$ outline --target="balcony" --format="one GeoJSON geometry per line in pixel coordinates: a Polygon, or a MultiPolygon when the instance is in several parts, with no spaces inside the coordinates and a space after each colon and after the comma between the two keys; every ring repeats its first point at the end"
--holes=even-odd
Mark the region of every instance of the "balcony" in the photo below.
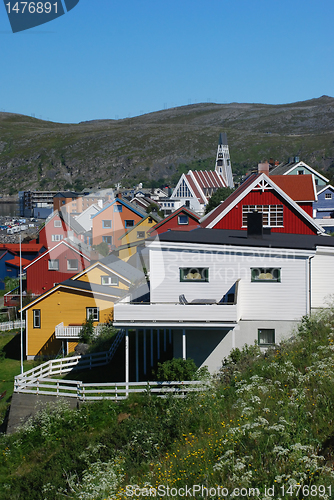
{"type": "Polygon", "coordinates": [[[140,327],[162,328],[166,327],[170,328],[175,327],[181,328],[186,327],[206,327],[209,325],[212,327],[223,327],[230,326],[237,323],[238,319],[238,308],[237,304],[193,304],[165,303],[133,304],[119,302],[114,305],[114,325],[116,328],[127,327],[140,327]]]}
{"type": "MultiPolygon", "coordinates": [[[[81,328],[82,330],[82,325],[76,325],[66,326],[65,327],[63,323],[61,323],[55,326],[55,337],[58,339],[71,339],[78,340],[80,336],[81,328]]],[[[94,327],[94,335],[97,336],[104,325],[104,324],[101,323],[94,327]]]]}

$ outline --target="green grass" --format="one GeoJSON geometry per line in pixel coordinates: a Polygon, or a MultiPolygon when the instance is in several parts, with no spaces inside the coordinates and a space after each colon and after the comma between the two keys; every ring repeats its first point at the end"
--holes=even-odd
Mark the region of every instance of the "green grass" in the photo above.
{"type": "MultiPolygon", "coordinates": [[[[11,436],[2,436],[0,444],[0,487],[2,499],[53,500],[64,498],[101,500],[107,498],[122,500],[128,498],[127,486],[137,484],[139,488],[163,486],[177,489],[195,485],[213,488],[226,487],[229,493],[219,497],[230,500],[234,488],[258,488],[260,499],[268,498],[264,488],[275,487],[274,499],[308,498],[333,499],[334,429],[334,311],[328,311],[310,318],[304,318],[294,340],[286,342],[262,354],[257,346],[246,346],[243,350],[233,349],[208,391],[182,399],[171,398],[159,399],[148,395],[134,396],[118,404],[106,401],[85,405],[74,412],[60,405],[55,412],[45,409],[21,431],[11,436]]],[[[219,498],[213,494],[207,498],[219,498]]],[[[254,498],[251,494],[243,498],[254,498]]]]}
{"type": "MultiPolygon", "coordinates": [[[[20,335],[17,331],[1,332],[0,335],[0,354],[3,354],[0,357],[0,396],[6,391],[5,397],[0,400],[0,422],[2,422],[9,406],[11,397],[14,389],[14,377],[20,373],[20,335]]],[[[38,364],[34,361],[24,361],[24,370],[27,371],[38,364]]]]}

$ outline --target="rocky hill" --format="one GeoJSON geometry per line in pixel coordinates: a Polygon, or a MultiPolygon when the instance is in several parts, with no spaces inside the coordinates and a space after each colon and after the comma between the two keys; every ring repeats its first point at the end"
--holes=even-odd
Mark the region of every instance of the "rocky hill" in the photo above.
{"type": "Polygon", "coordinates": [[[281,161],[287,160],[289,156],[298,156],[316,169],[325,171],[330,178],[334,172],[334,98],[323,96],[316,99],[284,105],[244,104],[237,103],[223,104],[205,103],[179,107],[121,120],[97,120],[75,124],[59,124],[12,113],[0,113],[0,180],[3,194],[13,194],[22,189],[72,189],[79,190],[85,187],[109,187],[120,181],[123,186],[130,186],[142,181],[147,185],[157,182],[170,182],[178,178],[180,172],[189,168],[213,168],[219,132],[227,131],[233,170],[238,176],[262,160],[272,157],[281,161]]]}

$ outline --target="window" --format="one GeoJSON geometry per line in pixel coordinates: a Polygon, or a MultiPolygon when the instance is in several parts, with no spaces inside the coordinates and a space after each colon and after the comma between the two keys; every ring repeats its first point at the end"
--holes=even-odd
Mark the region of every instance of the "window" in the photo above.
{"type": "Polygon", "coordinates": [[[41,328],[41,310],[39,309],[34,309],[33,312],[33,327],[36,328],[41,328]]]}
{"type": "Polygon", "coordinates": [[[122,205],[115,205],[114,208],[114,212],[122,212],[122,205]]]}
{"type": "Polygon", "coordinates": [[[99,308],[97,307],[87,307],[86,310],[86,318],[88,319],[92,318],[94,322],[95,321],[99,321],[99,308]]]}
{"type": "Polygon", "coordinates": [[[178,224],[181,225],[187,225],[189,223],[188,216],[186,215],[179,215],[178,218],[178,224]]]}
{"type": "Polygon", "coordinates": [[[132,227],[134,226],[134,220],[125,220],[125,228],[132,227]]]}
{"type": "Polygon", "coordinates": [[[112,226],[112,221],[110,220],[102,220],[102,227],[105,228],[111,228],[112,226]]]}
{"type": "Polygon", "coordinates": [[[48,269],[50,270],[54,270],[58,271],[59,269],[59,260],[57,259],[50,259],[48,262],[48,269]]]}
{"type": "Polygon", "coordinates": [[[330,193],[325,193],[325,199],[332,199],[332,194],[330,193]]]}
{"type": "Polygon", "coordinates": [[[78,270],[78,260],[76,259],[68,259],[67,264],[67,270],[78,270]]]}
{"type": "Polygon", "coordinates": [[[251,271],[251,281],[254,282],[280,282],[281,280],[281,269],[279,268],[252,268],[251,271]]]}
{"type": "Polygon", "coordinates": [[[187,184],[186,184],[185,180],[183,180],[178,189],[176,193],[176,197],[179,198],[191,198],[192,196],[187,184]]]}
{"type": "Polygon", "coordinates": [[[118,277],[113,275],[111,276],[101,276],[101,285],[114,286],[118,286],[119,282],[118,277]]]}
{"type": "Polygon", "coordinates": [[[51,239],[52,239],[53,242],[60,241],[63,239],[63,235],[59,234],[53,234],[51,239]]]}
{"type": "Polygon", "coordinates": [[[283,205],[243,205],[242,210],[242,226],[247,228],[247,214],[251,212],[256,211],[261,212],[263,216],[263,227],[283,227],[283,205]]]}
{"type": "Polygon", "coordinates": [[[108,244],[109,245],[113,244],[112,243],[112,236],[103,236],[102,239],[103,242],[108,244]]]}
{"type": "Polygon", "coordinates": [[[140,238],[145,238],[145,231],[137,231],[137,236],[138,240],[140,238]]]}
{"type": "Polygon", "coordinates": [[[275,330],[273,329],[258,329],[258,345],[260,346],[267,345],[271,345],[275,343],[275,330]]]}
{"type": "Polygon", "coordinates": [[[54,220],[54,227],[61,227],[61,221],[59,220],[54,220]]]}
{"type": "Polygon", "coordinates": [[[207,268],[180,268],[180,281],[183,282],[208,282],[209,280],[209,269],[207,268]]]}
{"type": "Polygon", "coordinates": [[[304,170],[299,170],[297,171],[298,175],[304,175],[304,170]]]}

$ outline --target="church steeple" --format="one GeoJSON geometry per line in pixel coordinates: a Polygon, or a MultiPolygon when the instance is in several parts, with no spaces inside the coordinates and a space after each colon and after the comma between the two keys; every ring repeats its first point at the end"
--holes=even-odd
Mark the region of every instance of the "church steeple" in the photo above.
{"type": "Polygon", "coordinates": [[[229,150],[227,139],[227,134],[224,132],[220,133],[218,145],[216,160],[215,170],[218,174],[222,176],[227,187],[234,187],[231,165],[229,150]]]}

